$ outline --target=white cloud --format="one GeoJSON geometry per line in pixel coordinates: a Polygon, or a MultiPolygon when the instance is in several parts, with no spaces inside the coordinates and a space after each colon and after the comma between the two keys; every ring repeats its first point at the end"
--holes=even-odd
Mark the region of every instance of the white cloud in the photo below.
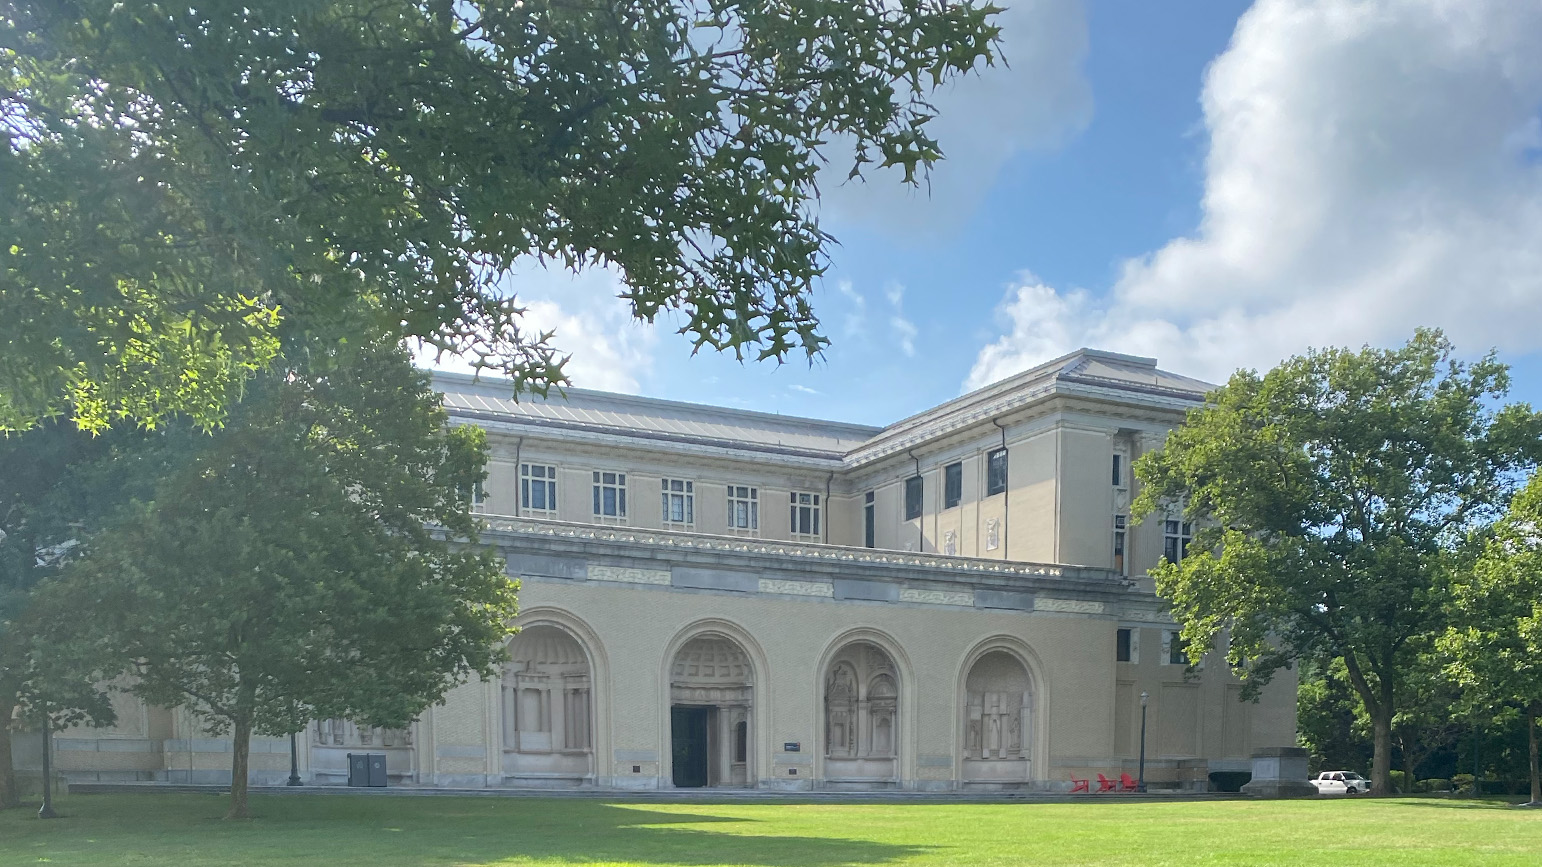
{"type": "Polygon", "coordinates": [[[826,152],[832,161],[821,177],[825,213],[836,218],[883,225],[908,233],[932,233],[961,224],[982,202],[1005,164],[1019,153],[1057,148],[1085,128],[1092,116],[1092,93],[1083,69],[1089,43],[1083,0],[1010,0],[996,20],[1002,27],[1003,61],[952,83],[931,97],[939,115],[927,125],[931,135],[940,142],[946,157],[919,188],[904,185],[898,169],[870,173],[867,181],[845,181],[851,164],[849,146],[837,140],[826,152]]]}
{"type": "Polygon", "coordinates": [[[1532,351],[1542,343],[1542,49],[1542,5],[1504,0],[1260,0],[1240,20],[1230,45],[1207,71],[1201,103],[1210,139],[1201,223],[1196,232],[1126,264],[1112,291],[1095,303],[1080,292],[1058,292],[1030,281],[1011,288],[1001,310],[1011,322],[1011,332],[982,349],[967,382],[974,387],[1084,344],[1155,356],[1168,368],[1216,380],[1239,366],[1266,367],[1309,346],[1401,343],[1419,325],[1441,326],[1463,351],[1532,351]]]}
{"type": "Polygon", "coordinates": [[[843,331],[845,337],[853,339],[864,339],[867,334],[867,313],[866,298],[854,288],[850,280],[841,280],[836,283],[836,289],[850,304],[850,310],[844,318],[843,331]]]}
{"type": "Polygon", "coordinates": [[[896,283],[889,283],[885,288],[885,296],[893,309],[889,320],[890,326],[901,350],[906,357],[913,357],[915,353],[915,339],[918,335],[918,329],[904,314],[903,306],[904,286],[896,283]]]}
{"type": "MultiPolygon", "coordinates": [[[[589,268],[576,275],[563,271],[547,270],[530,260],[522,260],[505,283],[527,309],[522,327],[529,337],[545,331],[555,331],[550,343],[570,357],[565,369],[574,387],[638,394],[643,381],[652,371],[657,336],[654,328],[634,320],[629,305],[617,296],[624,288],[618,275],[604,268],[589,268]]],[[[419,363],[442,369],[470,372],[469,364],[449,356],[437,363],[419,353],[419,363]]]]}

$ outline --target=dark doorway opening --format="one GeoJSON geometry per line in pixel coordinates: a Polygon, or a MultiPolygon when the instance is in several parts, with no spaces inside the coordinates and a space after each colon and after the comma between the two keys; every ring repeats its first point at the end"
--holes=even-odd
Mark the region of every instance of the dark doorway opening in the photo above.
{"type": "Polygon", "coordinates": [[[705,707],[673,706],[672,711],[672,776],[674,787],[705,787],[708,783],[709,755],[709,718],[713,708],[705,707]]]}

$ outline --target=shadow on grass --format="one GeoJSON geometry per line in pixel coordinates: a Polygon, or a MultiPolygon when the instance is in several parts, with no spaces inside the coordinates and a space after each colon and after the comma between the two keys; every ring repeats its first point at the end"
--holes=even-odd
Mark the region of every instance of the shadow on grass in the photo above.
{"type": "Polygon", "coordinates": [[[0,864],[15,855],[74,863],[241,864],[355,863],[373,865],[488,865],[508,862],[566,864],[618,862],[651,865],[751,865],[755,867],[829,867],[900,862],[929,849],[831,836],[763,835],[756,820],[713,813],[709,804],[680,805],[683,813],[583,799],[401,798],[283,796],[253,799],[254,821],[229,823],[218,819],[225,801],[193,795],[92,795],[70,797],[65,819],[47,822],[0,814],[0,864]]]}

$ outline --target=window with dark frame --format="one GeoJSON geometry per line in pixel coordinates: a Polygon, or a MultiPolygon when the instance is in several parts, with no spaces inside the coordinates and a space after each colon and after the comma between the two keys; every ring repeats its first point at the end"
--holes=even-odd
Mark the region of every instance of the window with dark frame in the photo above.
{"type": "Polygon", "coordinates": [[[864,511],[864,542],[866,548],[875,548],[876,517],[875,492],[870,491],[865,494],[864,511]]]}
{"type": "Polygon", "coordinates": [[[1119,628],[1116,634],[1116,660],[1119,662],[1132,662],[1132,630],[1129,628],[1119,628]]]}
{"type": "Polygon", "coordinates": [[[627,516],[626,473],[602,471],[593,471],[593,513],[596,517],[621,519],[627,516]]]}
{"type": "Polygon", "coordinates": [[[557,509],[556,476],[556,467],[549,465],[521,463],[520,468],[520,504],[523,511],[555,513],[557,509]]]}
{"type": "Polygon", "coordinates": [[[912,520],[921,517],[923,510],[924,478],[918,475],[907,479],[905,483],[905,520],[912,520]]]}
{"type": "Polygon", "coordinates": [[[1164,525],[1164,551],[1163,556],[1168,562],[1178,564],[1187,554],[1187,550],[1192,539],[1192,523],[1175,520],[1165,520],[1164,525]]]}
{"type": "Polygon", "coordinates": [[[758,531],[758,489],[754,487],[728,485],[727,490],[728,524],[730,531],[758,531]]]}
{"type": "Polygon", "coordinates": [[[1122,454],[1115,453],[1112,457],[1112,484],[1116,487],[1120,487],[1124,486],[1122,467],[1122,454]]]}
{"type": "Polygon", "coordinates": [[[1008,451],[1004,448],[991,451],[987,456],[987,478],[986,495],[991,496],[1005,492],[1007,487],[1008,451]]]}
{"type": "Polygon", "coordinates": [[[944,466],[944,508],[954,508],[960,504],[962,497],[962,490],[963,470],[961,461],[944,466]]]}
{"type": "Polygon", "coordinates": [[[694,483],[688,480],[672,479],[661,479],[661,511],[662,521],[667,524],[690,526],[694,525],[694,483]]]}
{"type": "Polygon", "coordinates": [[[1114,520],[1113,543],[1113,565],[1116,572],[1122,575],[1126,574],[1126,547],[1127,517],[1122,515],[1115,515],[1114,520]]]}
{"type": "Polygon", "coordinates": [[[1172,665],[1181,665],[1188,666],[1190,663],[1189,657],[1185,652],[1180,633],[1172,630],[1169,634],[1169,654],[1168,663],[1172,665]]]}
{"type": "Polygon", "coordinates": [[[801,492],[790,492],[790,527],[792,535],[799,536],[814,537],[820,535],[820,495],[815,493],[801,492]]]}

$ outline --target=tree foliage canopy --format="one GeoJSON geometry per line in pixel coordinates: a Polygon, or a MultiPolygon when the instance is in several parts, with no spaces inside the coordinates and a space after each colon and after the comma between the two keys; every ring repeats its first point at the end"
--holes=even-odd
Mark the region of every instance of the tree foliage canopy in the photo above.
{"type": "Polygon", "coordinates": [[[1525,405],[1494,406],[1508,390],[1508,370],[1491,356],[1470,364],[1455,361],[1450,344],[1436,331],[1422,331],[1399,349],[1324,350],[1288,360],[1262,376],[1248,370],[1237,373],[1171,434],[1164,448],[1136,462],[1143,488],[1134,507],[1138,515],[1179,507],[1198,525],[1190,557],[1154,570],[1159,592],[1170,600],[1191,650],[1207,650],[1228,633],[1228,661],[1252,683],[1265,682],[1276,669],[1306,655],[1343,660],[1348,678],[1378,730],[1373,778],[1384,787],[1400,673],[1445,628],[1451,558],[1471,530],[1497,517],[1525,471],[1542,456],[1542,418],[1525,405]]]}
{"type": "Polygon", "coordinates": [[[153,500],[134,502],[89,539],[58,580],[40,589],[34,605],[48,617],[40,639],[57,647],[95,647],[108,678],[128,666],[134,692],[151,704],[186,707],[208,720],[211,729],[235,731],[237,815],[244,812],[245,737],[297,731],[308,719],[342,717],[377,726],[402,727],[456,683],[496,670],[515,609],[515,588],[494,552],[475,545],[477,524],[469,511],[469,494],[484,475],[483,433],[473,426],[448,429],[439,398],[402,352],[387,341],[377,346],[341,348],[322,372],[296,367],[259,378],[229,424],[213,436],[196,436],[193,454],[156,484],[153,500]]]}
{"type": "Polygon", "coordinates": [[[152,424],[177,411],[216,424],[247,375],[275,358],[280,318],[324,318],[367,290],[379,296],[400,332],[513,374],[518,385],[541,390],[562,379],[561,358],[545,335],[521,332],[518,302],[496,284],[519,257],[615,266],[638,317],[677,309],[694,345],[781,359],[798,348],[814,354],[825,342],[809,299],[831,243],[813,209],[827,141],[849,142],[854,175],[867,165],[898,166],[912,182],[942,153],[928,131],[930,89],[993,59],[995,7],[972,0],[811,0],[794,4],[762,0],[485,0],[276,0],[269,2],[120,3],[113,0],[13,0],[0,10],[0,225],[9,243],[0,252],[0,430],[64,411],[93,429],[121,416],[152,424]]]}

